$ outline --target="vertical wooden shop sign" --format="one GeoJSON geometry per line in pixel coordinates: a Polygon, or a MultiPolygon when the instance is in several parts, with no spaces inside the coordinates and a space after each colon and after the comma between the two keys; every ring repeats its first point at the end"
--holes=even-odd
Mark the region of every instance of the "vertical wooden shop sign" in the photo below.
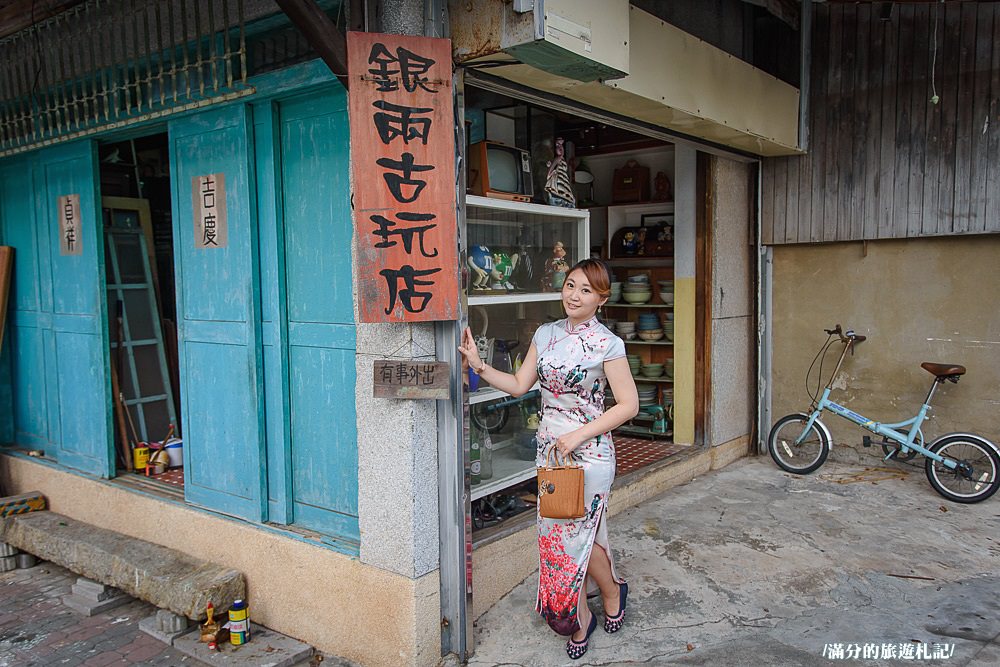
{"type": "Polygon", "coordinates": [[[216,248],[226,248],[228,240],[225,183],[224,172],[192,177],[192,188],[194,239],[195,249],[216,248]]]}
{"type": "Polygon", "coordinates": [[[82,241],[80,227],[80,198],[78,194],[58,196],[58,204],[60,251],[60,255],[82,255],[82,241]]]}
{"type": "Polygon", "coordinates": [[[348,36],[349,103],[356,255],[355,279],[358,290],[361,322],[397,322],[452,320],[457,318],[458,289],[457,231],[455,215],[454,128],[450,40],[398,35],[350,32],[348,36]]]}

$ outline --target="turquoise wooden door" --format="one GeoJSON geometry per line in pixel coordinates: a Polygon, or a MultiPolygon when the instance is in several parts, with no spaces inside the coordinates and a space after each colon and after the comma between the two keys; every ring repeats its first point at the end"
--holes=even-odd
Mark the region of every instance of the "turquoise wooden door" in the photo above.
{"type": "Polygon", "coordinates": [[[4,242],[15,247],[15,276],[13,281],[11,334],[15,440],[42,449],[61,464],[107,478],[114,473],[106,309],[103,280],[103,250],[98,204],[96,145],[84,140],[33,153],[4,165],[0,188],[4,242]],[[77,198],[72,245],[62,246],[59,221],[66,211],[59,198],[70,194],[77,198]]]}
{"type": "Polygon", "coordinates": [[[357,546],[357,437],[355,411],[355,361],[356,339],[353,313],[348,135],[345,91],[337,85],[280,101],[259,103],[254,109],[258,189],[261,233],[262,308],[268,436],[269,515],[272,521],[302,526],[357,546]]]}
{"type": "Polygon", "coordinates": [[[49,402],[45,384],[45,354],[43,345],[48,317],[43,313],[41,272],[48,262],[40,253],[34,192],[33,159],[27,156],[0,161],[0,222],[2,226],[3,244],[15,247],[15,258],[9,300],[7,331],[3,347],[9,351],[11,362],[10,375],[12,402],[10,419],[13,442],[42,449],[49,445],[49,402]]]}
{"type": "Polygon", "coordinates": [[[355,369],[356,332],[354,324],[351,250],[352,228],[349,200],[349,134],[346,93],[339,85],[281,102],[278,106],[287,323],[289,394],[289,428],[292,510],[295,524],[352,540],[358,540],[357,499],[358,482],[355,401],[356,374],[355,369]]]}
{"type": "Polygon", "coordinates": [[[261,358],[259,312],[259,277],[255,196],[250,137],[249,106],[232,105],[169,122],[169,134],[177,287],[178,329],[185,472],[185,498],[190,502],[253,520],[266,520],[261,358]],[[226,242],[213,247],[196,248],[192,179],[213,174],[224,174],[224,197],[228,230],[226,242]]]}

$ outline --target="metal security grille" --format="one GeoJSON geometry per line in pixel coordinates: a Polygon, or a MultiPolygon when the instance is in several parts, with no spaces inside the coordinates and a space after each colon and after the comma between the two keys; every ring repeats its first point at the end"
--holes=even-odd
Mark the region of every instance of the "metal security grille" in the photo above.
{"type": "Polygon", "coordinates": [[[0,40],[0,156],[182,110],[252,93],[253,89],[247,85],[247,51],[243,0],[89,0],[63,13],[0,40]]]}

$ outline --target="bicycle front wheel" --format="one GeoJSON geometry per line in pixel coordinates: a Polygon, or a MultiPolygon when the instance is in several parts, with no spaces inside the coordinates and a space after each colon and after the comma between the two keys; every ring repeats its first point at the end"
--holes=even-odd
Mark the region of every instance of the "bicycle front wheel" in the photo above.
{"type": "Polygon", "coordinates": [[[992,496],[998,490],[998,473],[1000,473],[1000,454],[984,439],[970,435],[954,435],[945,437],[929,446],[930,451],[959,463],[957,469],[952,469],[930,458],[925,459],[925,470],[929,481],[933,488],[945,498],[954,502],[968,504],[980,502],[992,496]]]}
{"type": "Polygon", "coordinates": [[[796,413],[785,416],[775,423],[768,437],[767,444],[769,453],[777,465],[786,471],[797,474],[808,474],[819,468],[828,457],[831,445],[825,431],[814,422],[801,439],[809,419],[808,415],[796,413]]]}

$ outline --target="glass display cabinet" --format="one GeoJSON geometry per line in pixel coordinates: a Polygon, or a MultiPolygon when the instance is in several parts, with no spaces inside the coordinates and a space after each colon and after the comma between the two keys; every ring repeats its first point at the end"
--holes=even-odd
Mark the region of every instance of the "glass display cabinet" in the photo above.
{"type": "MultiPolygon", "coordinates": [[[[563,317],[559,294],[568,268],[589,255],[589,211],[469,195],[466,200],[468,247],[469,322],[482,358],[496,369],[513,373],[519,367],[538,325],[563,317]]],[[[535,434],[538,425],[539,395],[537,388],[518,398],[490,386],[477,376],[470,375],[468,437],[472,462],[472,501],[483,498],[534,478],[535,434]]]]}

